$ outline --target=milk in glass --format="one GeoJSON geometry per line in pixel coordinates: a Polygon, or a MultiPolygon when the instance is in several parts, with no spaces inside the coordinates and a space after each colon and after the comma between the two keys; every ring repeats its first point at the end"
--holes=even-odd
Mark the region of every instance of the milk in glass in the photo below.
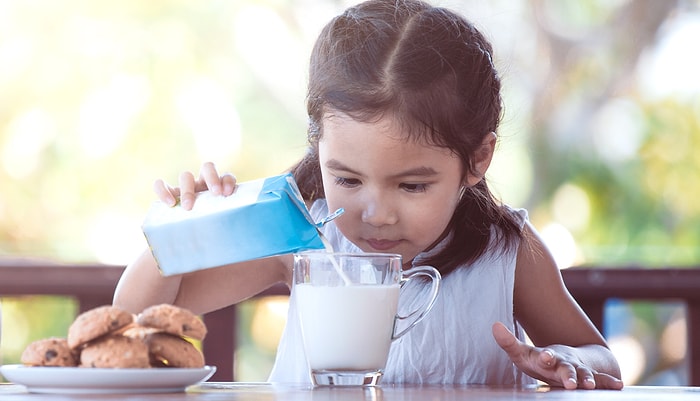
{"type": "Polygon", "coordinates": [[[310,368],[316,370],[362,370],[383,369],[392,340],[393,326],[397,310],[400,288],[398,284],[384,285],[314,286],[310,284],[298,284],[295,290],[299,309],[305,312],[301,314],[302,330],[310,368]]]}

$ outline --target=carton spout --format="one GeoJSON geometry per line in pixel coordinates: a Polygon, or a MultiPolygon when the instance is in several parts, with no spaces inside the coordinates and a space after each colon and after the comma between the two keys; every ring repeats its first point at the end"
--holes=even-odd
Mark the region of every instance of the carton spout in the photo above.
{"type": "Polygon", "coordinates": [[[322,227],[326,224],[332,221],[344,213],[346,211],[342,208],[339,208],[334,212],[324,218],[315,224],[317,228],[321,228],[322,227]]]}

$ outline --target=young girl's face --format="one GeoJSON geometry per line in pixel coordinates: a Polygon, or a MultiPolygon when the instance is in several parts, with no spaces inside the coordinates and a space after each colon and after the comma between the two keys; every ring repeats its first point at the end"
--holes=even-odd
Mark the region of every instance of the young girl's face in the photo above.
{"type": "Polygon", "coordinates": [[[430,248],[443,236],[459,200],[459,189],[463,183],[462,164],[458,157],[447,149],[407,141],[399,125],[393,117],[386,116],[375,122],[369,123],[359,122],[341,113],[326,113],[323,122],[323,133],[319,142],[319,155],[325,193],[330,211],[343,207],[346,212],[334,222],[346,237],[365,252],[399,253],[403,256],[404,262],[408,263],[419,253],[430,248]]]}

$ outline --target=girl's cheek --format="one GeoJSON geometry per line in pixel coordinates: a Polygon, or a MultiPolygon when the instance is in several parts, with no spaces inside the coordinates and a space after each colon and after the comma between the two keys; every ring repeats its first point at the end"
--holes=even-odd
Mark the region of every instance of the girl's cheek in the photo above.
{"type": "Polygon", "coordinates": [[[326,191],[326,199],[328,203],[329,211],[333,212],[339,208],[345,209],[344,215],[348,215],[354,212],[358,209],[358,202],[350,191],[340,191],[336,189],[330,191],[326,191]]]}

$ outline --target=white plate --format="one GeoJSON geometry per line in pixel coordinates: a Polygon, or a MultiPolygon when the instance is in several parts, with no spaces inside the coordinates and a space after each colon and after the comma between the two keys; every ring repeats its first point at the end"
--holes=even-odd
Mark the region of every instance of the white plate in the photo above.
{"type": "Polygon", "coordinates": [[[189,386],[206,380],[216,372],[216,366],[206,366],[202,368],[165,368],[131,369],[85,368],[73,367],[31,367],[20,365],[5,365],[0,368],[0,372],[8,381],[26,386],[29,392],[40,393],[102,394],[109,393],[157,393],[182,392],[189,386]]]}

